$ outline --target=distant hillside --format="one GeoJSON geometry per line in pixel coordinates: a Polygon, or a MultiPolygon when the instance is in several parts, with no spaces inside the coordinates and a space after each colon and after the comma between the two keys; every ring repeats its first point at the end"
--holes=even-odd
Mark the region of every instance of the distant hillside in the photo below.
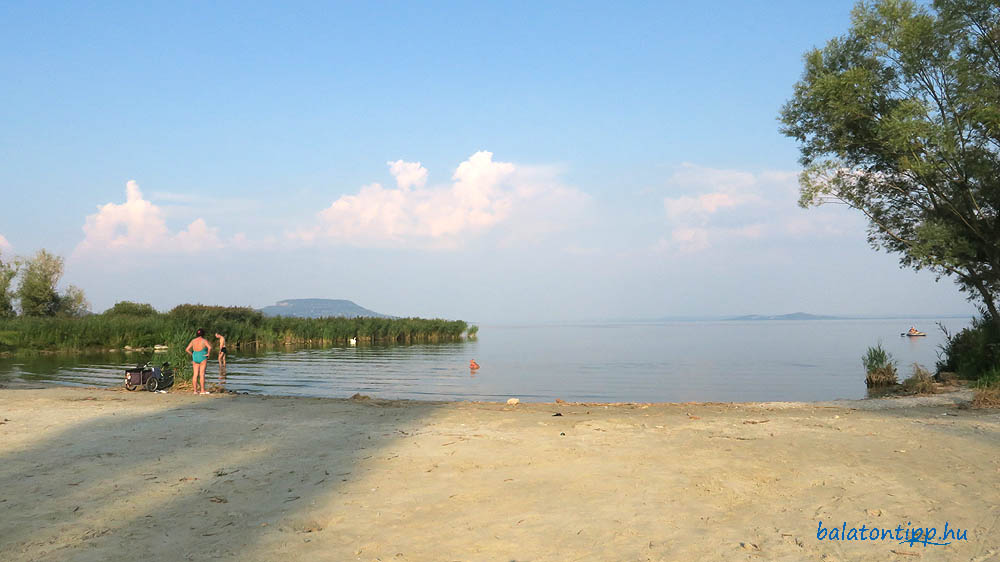
{"type": "Polygon", "coordinates": [[[780,315],[749,315],[727,318],[727,320],[744,321],[779,320],[821,320],[838,319],[838,317],[832,316],[815,315],[802,312],[780,315]]]}
{"type": "Polygon", "coordinates": [[[391,318],[391,316],[375,312],[360,306],[350,300],[332,299],[289,299],[278,302],[274,305],[260,309],[265,316],[279,316],[309,318],[332,317],[366,317],[391,318]]]}

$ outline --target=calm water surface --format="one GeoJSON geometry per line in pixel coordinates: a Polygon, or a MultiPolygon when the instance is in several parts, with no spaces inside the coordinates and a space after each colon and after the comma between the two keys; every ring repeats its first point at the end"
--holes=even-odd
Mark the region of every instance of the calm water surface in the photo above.
{"type": "MultiPolygon", "coordinates": [[[[939,321],[954,333],[969,324],[969,320],[950,318],[920,321],[916,326],[929,334],[923,338],[899,337],[911,324],[904,320],[727,321],[509,326],[481,326],[478,340],[440,344],[342,347],[248,354],[231,353],[225,380],[227,389],[262,394],[347,397],[357,392],[375,397],[435,400],[504,400],[513,396],[525,401],[699,401],[823,400],[866,396],[861,356],[867,347],[880,342],[899,360],[901,379],[910,373],[910,365],[917,361],[932,370],[944,336],[934,323],[939,321]],[[471,374],[468,361],[474,357],[483,368],[471,374]]],[[[117,386],[122,384],[122,369],[135,363],[137,355],[107,354],[94,356],[15,358],[0,358],[0,381],[16,379],[88,386],[117,386]]],[[[218,363],[209,363],[208,382],[219,382],[218,363]]]]}

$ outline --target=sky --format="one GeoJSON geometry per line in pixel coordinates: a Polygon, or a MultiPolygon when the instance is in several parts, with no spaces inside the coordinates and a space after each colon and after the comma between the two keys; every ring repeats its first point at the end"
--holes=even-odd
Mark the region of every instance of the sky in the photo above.
{"type": "Polygon", "coordinates": [[[804,53],[847,31],[852,2],[749,2],[257,3],[0,3],[0,255],[5,259],[46,248],[67,260],[62,284],[82,287],[96,312],[122,299],[150,303],[163,311],[183,302],[262,307],[287,298],[344,298],[388,315],[458,318],[482,322],[535,322],[809,312],[820,314],[949,314],[975,311],[950,280],[899,268],[897,256],[871,250],[865,239],[866,222],[854,211],[833,205],[803,210],[797,206],[798,147],[779,132],[778,113],[802,74],[804,53]]]}

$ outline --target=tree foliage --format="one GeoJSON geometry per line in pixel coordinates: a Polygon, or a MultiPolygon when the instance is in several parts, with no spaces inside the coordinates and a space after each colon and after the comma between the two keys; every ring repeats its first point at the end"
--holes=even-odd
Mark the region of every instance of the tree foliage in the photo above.
{"type": "Polygon", "coordinates": [[[19,271],[15,263],[4,262],[0,255],[0,318],[14,316],[16,312],[13,305],[14,297],[12,289],[13,281],[19,271]]]}
{"type": "Polygon", "coordinates": [[[21,278],[17,293],[22,315],[27,316],[54,316],[60,311],[60,297],[56,289],[63,272],[63,259],[50,253],[43,249],[38,251],[33,258],[22,259],[21,266],[21,278]]]}
{"type": "Polygon", "coordinates": [[[59,296],[59,303],[57,311],[58,315],[75,317],[86,316],[89,312],[90,304],[87,300],[83,290],[74,285],[70,285],[63,294],[59,296]]]}
{"type": "Polygon", "coordinates": [[[108,316],[140,316],[138,317],[153,316],[158,314],[152,305],[145,303],[137,303],[129,301],[120,301],[104,312],[103,315],[108,316]]]}
{"type": "MultiPolygon", "coordinates": [[[[64,294],[58,294],[57,287],[63,273],[63,258],[52,254],[43,249],[30,258],[18,258],[17,267],[10,279],[19,274],[19,284],[15,294],[19,302],[22,315],[39,317],[54,316],[82,316],[88,313],[89,304],[82,289],[72,285],[68,287],[64,294]]],[[[0,263],[0,282],[7,276],[0,263]]],[[[2,310],[2,295],[0,295],[0,310],[2,310]]]]}
{"type": "Polygon", "coordinates": [[[1000,290],[1000,13],[1000,4],[984,0],[937,0],[930,7],[900,0],[881,0],[856,6],[849,32],[806,54],[804,75],[781,113],[782,132],[799,141],[804,171],[800,177],[802,207],[837,201],[859,210],[869,218],[868,239],[872,246],[900,254],[901,265],[954,277],[962,290],[983,304],[992,318],[998,318],[996,301],[1000,290]]]}

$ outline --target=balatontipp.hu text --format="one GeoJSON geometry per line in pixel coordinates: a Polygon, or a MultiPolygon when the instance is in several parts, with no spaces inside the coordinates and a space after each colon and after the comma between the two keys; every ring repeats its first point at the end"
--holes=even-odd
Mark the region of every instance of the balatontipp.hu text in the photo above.
{"type": "Polygon", "coordinates": [[[947,521],[942,532],[939,536],[937,527],[912,527],[911,523],[907,522],[906,527],[899,525],[894,528],[883,528],[862,526],[848,528],[845,521],[840,527],[826,527],[820,520],[816,534],[817,540],[838,541],[895,541],[901,544],[905,543],[912,547],[915,544],[942,546],[947,545],[954,541],[968,541],[967,535],[968,531],[950,527],[947,521]]]}

